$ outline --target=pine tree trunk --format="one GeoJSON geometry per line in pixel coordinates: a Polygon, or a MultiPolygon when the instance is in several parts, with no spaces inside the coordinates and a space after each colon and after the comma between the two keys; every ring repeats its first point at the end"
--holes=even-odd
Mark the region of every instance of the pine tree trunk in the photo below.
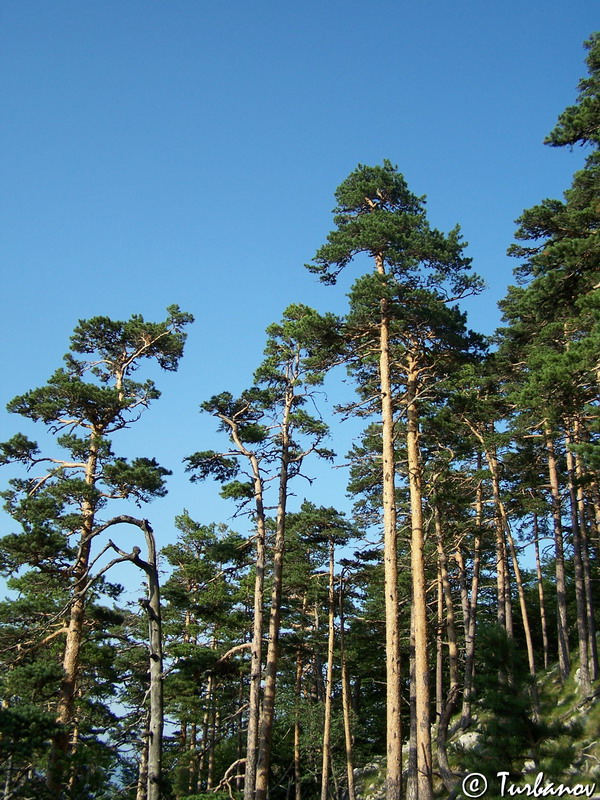
{"type": "Polygon", "coordinates": [[[219,718],[217,707],[217,690],[216,682],[213,682],[211,694],[212,699],[209,718],[209,745],[208,756],[207,779],[207,792],[210,792],[215,786],[216,749],[217,733],[219,718]]]}
{"type": "Polygon", "coordinates": [[[149,711],[144,722],[146,722],[142,740],[142,744],[140,752],[140,758],[138,768],[138,776],[136,796],[136,800],[147,800],[148,778],[148,753],[149,733],[148,729],[149,723],[149,711]]]}
{"type": "Polygon", "coordinates": [[[438,722],[442,714],[443,706],[443,600],[443,596],[441,568],[438,560],[437,580],[436,584],[437,588],[437,618],[436,641],[436,659],[435,682],[435,701],[436,717],[438,722]]]}
{"type": "Polygon", "coordinates": [[[243,715],[241,712],[244,702],[244,679],[242,671],[240,671],[239,679],[238,700],[238,712],[236,718],[236,754],[237,762],[235,784],[238,795],[243,792],[244,780],[245,759],[243,755],[244,750],[243,733],[243,715]]]}
{"type": "MultiPolygon", "coordinates": [[[[465,668],[463,703],[461,717],[461,726],[466,727],[470,724],[473,689],[476,630],[476,619],[478,599],[481,558],[483,513],[483,486],[481,480],[477,486],[476,499],[476,531],[474,544],[473,565],[473,571],[471,585],[471,593],[468,605],[468,611],[465,623],[465,668]]],[[[477,455],[477,469],[481,471],[481,464],[482,460],[481,453],[477,455]]]]}
{"type": "Polygon", "coordinates": [[[215,680],[213,675],[209,675],[208,681],[207,700],[208,704],[207,709],[207,722],[206,727],[207,735],[205,746],[207,755],[206,784],[206,791],[209,792],[213,789],[214,776],[215,738],[215,680]]]}
{"type": "Polygon", "coordinates": [[[449,721],[454,711],[458,697],[459,688],[458,669],[458,648],[453,601],[447,565],[448,561],[444,546],[441,516],[439,507],[434,505],[434,518],[436,534],[440,580],[446,612],[446,631],[448,643],[448,663],[449,685],[446,700],[442,705],[437,730],[437,754],[440,773],[445,786],[450,793],[454,790],[456,779],[449,766],[447,755],[447,738],[449,721]]]}
{"type": "Polygon", "coordinates": [[[512,590],[510,566],[508,560],[505,535],[502,535],[502,555],[505,566],[504,572],[505,580],[505,595],[506,617],[506,631],[509,638],[514,639],[514,623],[512,597],[512,590]]]}
{"type": "Polygon", "coordinates": [[[263,487],[258,463],[255,456],[250,456],[253,478],[253,483],[256,511],[256,550],[254,596],[253,627],[251,645],[250,683],[244,787],[244,800],[253,800],[254,796],[258,755],[258,744],[260,709],[260,695],[262,672],[262,654],[263,620],[266,531],[265,515],[263,500],[263,487]]]}
{"type": "Polygon", "coordinates": [[[327,800],[330,762],[331,764],[331,717],[333,686],[334,635],[334,617],[335,607],[334,584],[334,542],[330,537],[329,544],[328,604],[328,643],[327,672],[322,750],[321,800],[327,800]]]}
{"type": "Polygon", "coordinates": [[[586,488],[593,511],[591,522],[592,534],[596,548],[600,551],[600,488],[597,481],[594,476],[590,476],[591,478],[589,484],[586,488]]]}
{"type": "Polygon", "coordinates": [[[351,701],[347,665],[345,645],[344,612],[344,603],[343,580],[340,586],[340,657],[342,692],[342,704],[344,728],[346,761],[347,783],[347,800],[356,800],[356,795],[354,779],[353,742],[351,723],[351,701]]]}
{"type": "MultiPolygon", "coordinates": [[[[398,593],[397,541],[396,518],[394,430],[389,343],[389,310],[387,298],[381,300],[379,369],[381,396],[382,435],[382,464],[384,547],[384,582],[386,638],[386,748],[387,755],[386,780],[386,800],[400,800],[402,791],[402,746],[401,721],[400,646],[398,612],[399,602],[398,593]]],[[[384,261],[382,254],[376,254],[375,260],[377,273],[385,277],[384,261]]]]}
{"type": "Polygon", "coordinates": [[[591,693],[591,685],[589,667],[588,630],[587,628],[587,608],[585,592],[582,553],[582,545],[577,510],[577,495],[574,482],[575,478],[574,456],[570,449],[571,439],[567,433],[566,442],[566,456],[568,484],[570,503],[571,528],[573,540],[573,557],[575,577],[575,589],[578,639],[580,662],[580,693],[583,698],[591,693]]]}
{"type": "Polygon", "coordinates": [[[192,723],[190,727],[190,732],[189,741],[187,746],[189,751],[188,780],[188,794],[193,794],[197,785],[198,776],[197,765],[197,728],[196,723],[192,723]]]}
{"type": "MultiPolygon", "coordinates": [[[[70,733],[69,728],[73,718],[75,696],[80,666],[80,654],[83,636],[86,600],[85,586],[87,582],[95,513],[95,505],[87,498],[81,502],[82,523],[78,555],[73,572],[74,579],[69,622],[62,665],[63,671],[57,707],[57,721],[61,727],[53,737],[47,775],[47,785],[52,795],[59,796],[63,790],[65,769],[69,748],[70,733]]],[[[99,444],[103,431],[100,429],[92,431],[89,442],[89,452],[86,464],[84,482],[89,487],[93,487],[96,481],[96,473],[99,454],[99,444]]]]}
{"type": "MultiPolygon", "coordinates": [[[[588,665],[590,681],[595,681],[598,676],[598,653],[596,639],[596,631],[591,571],[589,549],[589,540],[586,522],[586,514],[584,490],[584,481],[585,477],[580,457],[574,455],[575,469],[575,474],[577,481],[577,503],[582,565],[587,616],[586,616],[588,639],[588,665]]],[[[580,427],[577,419],[574,423],[574,437],[575,443],[579,443],[579,435],[580,427]]]]}
{"type": "Polygon", "coordinates": [[[300,743],[301,739],[300,716],[301,693],[302,687],[302,672],[303,668],[302,657],[302,652],[299,650],[297,654],[296,661],[295,692],[296,707],[294,725],[294,774],[295,800],[302,800],[301,775],[301,758],[300,743]]]}
{"type": "Polygon", "coordinates": [[[205,694],[205,698],[206,704],[202,724],[202,745],[198,765],[198,784],[197,793],[202,793],[206,788],[206,766],[209,747],[210,708],[212,691],[212,676],[209,674],[205,694]]]}
{"type": "Polygon", "coordinates": [[[163,705],[163,670],[162,625],[159,582],[155,541],[150,527],[146,521],[143,528],[148,548],[148,561],[145,568],[148,578],[148,601],[147,605],[149,630],[150,680],[150,708],[148,752],[148,785],[147,800],[160,800],[162,776],[162,745],[164,718],[163,705]]]}
{"type": "Polygon", "coordinates": [[[414,619],[414,614],[413,607],[411,604],[410,625],[410,644],[409,667],[409,699],[410,721],[407,771],[406,794],[406,800],[418,800],[418,773],[417,750],[417,727],[416,704],[416,687],[415,656],[414,619]]]}
{"type": "MultiPolygon", "coordinates": [[[[508,541],[519,600],[526,645],[530,675],[535,679],[536,673],[533,643],[521,573],[516,551],[505,508],[500,493],[499,473],[497,457],[494,451],[486,449],[486,456],[492,480],[492,489],[497,515],[503,531],[502,537],[504,549],[506,539],[508,541]]],[[[538,707],[537,694],[534,689],[534,707],[538,707]]]]}
{"type": "Polygon", "coordinates": [[[265,685],[259,732],[259,749],[256,776],[255,800],[265,800],[267,795],[270,765],[272,734],[275,710],[276,678],[277,672],[282,590],[283,584],[283,568],[285,549],[285,530],[290,441],[289,436],[289,420],[294,396],[291,380],[287,387],[281,425],[281,454],[278,503],[273,564],[273,580],[269,626],[269,637],[265,675],[265,685]]]}
{"type": "Polygon", "coordinates": [[[548,669],[549,663],[549,647],[545,601],[545,597],[541,564],[539,542],[539,536],[538,515],[534,512],[533,519],[534,547],[535,551],[536,571],[540,609],[540,617],[542,634],[543,646],[544,669],[548,669]]]}
{"type": "Polygon", "coordinates": [[[507,619],[506,588],[507,586],[504,535],[503,525],[496,510],[495,517],[496,559],[497,595],[497,617],[498,623],[505,631],[507,627],[507,619]]]}
{"type": "Polygon", "coordinates": [[[545,434],[549,476],[549,481],[551,489],[553,526],[555,549],[555,566],[557,601],[557,621],[558,643],[559,671],[563,682],[568,678],[570,671],[570,658],[568,636],[568,631],[564,547],[562,529],[560,488],[558,479],[554,443],[549,423],[545,422],[544,429],[545,434]]]}
{"type": "Polygon", "coordinates": [[[417,731],[417,768],[418,800],[432,800],[432,761],[430,721],[429,670],[427,648],[427,606],[425,572],[420,453],[418,440],[419,434],[419,422],[416,398],[417,394],[418,368],[414,357],[409,354],[408,359],[406,399],[407,411],[407,428],[406,432],[411,520],[411,554],[412,594],[415,628],[415,677],[416,681],[415,708],[417,731]]]}

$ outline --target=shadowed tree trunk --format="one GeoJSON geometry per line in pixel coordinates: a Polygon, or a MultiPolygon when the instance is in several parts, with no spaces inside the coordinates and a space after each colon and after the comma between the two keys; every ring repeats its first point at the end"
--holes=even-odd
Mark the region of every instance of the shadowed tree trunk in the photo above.
{"type": "Polygon", "coordinates": [[[550,427],[546,421],[544,426],[549,477],[552,501],[552,512],[555,549],[555,566],[557,601],[557,622],[559,667],[561,678],[563,682],[568,678],[570,670],[570,655],[569,651],[565,567],[561,512],[561,500],[554,444],[550,427]]]}

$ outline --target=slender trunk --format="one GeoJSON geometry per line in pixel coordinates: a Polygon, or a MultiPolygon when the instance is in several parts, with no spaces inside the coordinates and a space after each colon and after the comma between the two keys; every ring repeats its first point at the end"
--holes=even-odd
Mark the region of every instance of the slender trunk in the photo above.
{"type": "Polygon", "coordinates": [[[544,427],[552,503],[553,530],[555,549],[555,566],[557,601],[557,622],[558,644],[559,670],[563,682],[568,678],[570,670],[570,659],[568,635],[565,565],[564,558],[564,547],[562,529],[560,489],[557,470],[554,443],[551,430],[549,425],[546,421],[544,427]]]}
{"type": "Polygon", "coordinates": [[[497,617],[498,623],[505,631],[507,626],[506,599],[506,567],[505,556],[504,533],[502,523],[496,510],[495,517],[496,559],[497,597],[497,617]]]}
{"type": "MultiPolygon", "coordinates": [[[[586,617],[588,640],[588,665],[590,681],[596,680],[598,676],[598,653],[596,641],[596,631],[589,547],[589,540],[586,522],[586,512],[584,490],[584,472],[580,457],[574,455],[575,467],[575,475],[577,482],[577,504],[582,565],[587,616],[586,617]]],[[[574,423],[574,442],[578,444],[580,428],[577,419],[574,423]]]]}
{"type": "Polygon", "coordinates": [[[452,555],[457,565],[458,572],[457,576],[459,585],[464,636],[465,634],[465,640],[468,633],[469,607],[469,596],[467,584],[466,569],[464,557],[460,545],[452,555]]]}
{"type": "Polygon", "coordinates": [[[198,793],[202,793],[206,788],[206,781],[205,777],[207,758],[209,744],[210,707],[211,703],[213,678],[209,674],[205,694],[205,700],[206,704],[202,724],[202,743],[198,766],[198,793]]]}
{"type": "MultiPolygon", "coordinates": [[[[389,303],[384,297],[381,301],[379,371],[381,395],[382,435],[382,464],[384,547],[384,577],[386,644],[386,748],[387,755],[386,780],[386,800],[400,800],[402,791],[401,685],[400,680],[400,646],[398,612],[399,601],[398,593],[397,541],[396,518],[393,404],[389,344],[389,303]]],[[[375,256],[376,269],[379,275],[385,276],[384,260],[381,254],[375,256]]]]}
{"type": "Polygon", "coordinates": [[[258,462],[255,456],[250,456],[253,478],[253,483],[256,511],[256,550],[254,596],[253,627],[251,645],[251,655],[249,701],[244,789],[244,800],[253,800],[255,788],[258,753],[258,743],[260,708],[260,694],[262,671],[262,654],[263,620],[266,529],[263,495],[263,486],[258,462]]]}
{"type": "Polygon", "coordinates": [[[457,702],[459,689],[458,668],[458,649],[453,602],[447,564],[447,556],[444,548],[441,516],[439,507],[435,504],[434,513],[440,580],[446,612],[446,631],[448,642],[449,685],[446,700],[442,707],[438,723],[437,736],[437,749],[438,763],[442,779],[449,792],[453,791],[457,780],[449,767],[447,753],[447,738],[449,721],[454,711],[457,702]]]}
{"type": "Polygon", "coordinates": [[[505,596],[506,618],[506,631],[509,638],[514,639],[514,621],[513,614],[512,591],[510,565],[508,560],[506,544],[506,538],[503,534],[502,539],[502,556],[505,566],[504,572],[505,580],[505,596]]]}
{"type": "Polygon", "coordinates": [[[410,623],[410,645],[409,668],[409,698],[410,720],[407,772],[406,795],[406,800],[418,800],[418,786],[417,737],[416,694],[415,653],[414,622],[414,613],[413,606],[411,606],[410,623]]]}
{"type": "Polygon", "coordinates": [[[342,693],[342,702],[345,742],[346,763],[348,800],[356,800],[356,795],[354,779],[353,742],[351,723],[351,703],[349,681],[348,677],[345,645],[344,612],[344,603],[343,580],[340,587],[340,632],[339,636],[340,640],[340,658],[342,693]]]}
{"type": "Polygon", "coordinates": [[[334,635],[334,618],[335,606],[334,583],[334,542],[330,536],[329,541],[329,564],[328,587],[328,646],[326,692],[325,699],[324,724],[322,747],[323,751],[322,756],[321,800],[327,800],[328,789],[329,771],[331,760],[331,717],[333,686],[334,635]]]}
{"type": "MultiPolygon", "coordinates": [[[[57,733],[53,736],[47,776],[47,785],[52,794],[59,796],[63,789],[65,768],[69,749],[70,734],[69,729],[74,713],[74,701],[80,667],[80,654],[83,637],[86,601],[85,585],[87,581],[96,506],[89,498],[81,501],[81,511],[82,521],[78,555],[73,571],[72,601],[70,607],[70,615],[62,664],[63,674],[60,686],[57,708],[57,722],[60,727],[57,733]]],[[[88,456],[84,476],[85,485],[92,488],[95,484],[100,441],[103,431],[94,429],[90,435],[88,456]]]]}
{"type": "Polygon", "coordinates": [[[300,714],[303,662],[302,664],[302,651],[298,650],[296,661],[295,692],[296,706],[294,725],[294,774],[295,800],[302,800],[301,777],[301,756],[300,745],[301,737],[300,714]]]}
{"type": "Polygon", "coordinates": [[[188,794],[193,794],[197,785],[198,776],[197,767],[197,726],[195,722],[190,725],[190,733],[188,746],[189,754],[188,777],[188,794]]]}
{"type": "Polygon", "coordinates": [[[209,676],[209,702],[208,715],[207,770],[206,789],[208,793],[213,789],[214,783],[216,731],[216,689],[214,676],[209,676]]]}
{"type": "Polygon", "coordinates": [[[311,692],[312,699],[316,704],[323,699],[325,694],[321,655],[319,648],[319,632],[320,622],[318,605],[315,603],[313,610],[313,639],[314,643],[313,654],[313,686],[311,692]]]}
{"type": "Polygon", "coordinates": [[[539,542],[539,535],[538,516],[536,512],[533,515],[533,523],[534,543],[536,566],[536,572],[538,588],[538,594],[540,606],[540,617],[542,633],[543,647],[544,669],[548,669],[549,663],[549,648],[545,599],[541,566],[539,542]]]}
{"type": "Polygon", "coordinates": [[[590,694],[591,688],[589,665],[588,632],[587,627],[587,607],[585,593],[582,554],[582,547],[577,510],[577,495],[574,482],[575,478],[574,456],[570,449],[571,439],[567,433],[566,442],[566,455],[568,484],[570,503],[571,528],[573,540],[573,555],[575,578],[575,587],[578,639],[580,662],[580,694],[584,697],[590,694]]]}
{"type": "Polygon", "coordinates": [[[12,784],[13,762],[13,757],[14,756],[10,755],[7,761],[6,771],[3,792],[3,800],[9,800],[12,795],[12,784]]]}
{"type": "Polygon", "coordinates": [[[600,489],[597,481],[593,476],[587,488],[588,490],[590,500],[593,510],[591,521],[592,535],[595,547],[600,551],[600,489]]]}
{"type": "MultiPolygon", "coordinates": [[[[508,542],[517,589],[526,644],[529,670],[531,676],[535,679],[536,673],[533,643],[529,621],[526,599],[516,550],[505,508],[500,493],[499,473],[497,457],[495,451],[486,449],[486,456],[492,480],[492,490],[497,513],[503,532],[502,536],[504,548],[506,539],[508,542]]],[[[534,707],[538,707],[537,694],[534,689],[534,707]]]]}
{"type": "Polygon", "coordinates": [[[142,739],[140,753],[140,758],[138,768],[138,776],[136,796],[136,800],[147,800],[148,778],[148,754],[149,732],[148,728],[149,724],[149,713],[146,715],[144,733],[142,739]]]}
{"type": "Polygon", "coordinates": [[[269,626],[269,640],[268,644],[263,703],[259,731],[259,747],[256,780],[255,800],[265,800],[267,795],[270,765],[272,734],[275,710],[276,678],[277,672],[284,556],[285,552],[285,530],[290,441],[290,415],[294,397],[292,380],[287,385],[281,428],[281,453],[278,503],[273,565],[273,580],[269,626]]]}
{"type": "MultiPolygon", "coordinates": [[[[243,754],[244,750],[243,737],[243,715],[240,711],[236,718],[236,754],[237,762],[235,783],[237,794],[243,793],[244,777],[244,768],[245,760],[243,754]]],[[[242,709],[244,702],[244,679],[243,674],[240,670],[239,680],[238,699],[238,709],[242,709]]]]}
{"type": "Polygon", "coordinates": [[[406,400],[407,408],[407,429],[406,434],[411,515],[411,553],[412,595],[415,630],[415,676],[416,682],[415,709],[417,729],[417,766],[418,800],[432,800],[432,768],[429,693],[429,670],[427,648],[427,608],[425,570],[420,456],[419,451],[419,422],[417,404],[418,371],[415,357],[408,355],[406,400]]]}
{"type": "MultiPolygon", "coordinates": [[[[461,716],[461,727],[467,727],[470,723],[473,691],[476,630],[476,619],[478,600],[479,582],[481,559],[483,511],[483,486],[481,480],[477,486],[476,499],[476,529],[474,545],[473,570],[471,585],[471,593],[468,608],[467,620],[465,626],[465,670],[463,704],[461,716]]],[[[478,453],[477,462],[477,467],[480,471],[482,459],[481,453],[478,453]]]]}
{"type": "Polygon", "coordinates": [[[148,753],[148,787],[147,800],[160,800],[162,775],[162,742],[164,721],[163,702],[163,672],[162,623],[156,546],[152,530],[146,521],[143,527],[148,549],[148,561],[145,568],[148,584],[148,600],[147,605],[149,632],[150,711],[148,753]]]}
{"type": "Polygon", "coordinates": [[[438,721],[441,716],[443,708],[443,629],[444,625],[443,620],[443,596],[441,568],[438,561],[437,578],[437,618],[436,641],[436,659],[435,682],[435,699],[436,717],[438,721]]]}

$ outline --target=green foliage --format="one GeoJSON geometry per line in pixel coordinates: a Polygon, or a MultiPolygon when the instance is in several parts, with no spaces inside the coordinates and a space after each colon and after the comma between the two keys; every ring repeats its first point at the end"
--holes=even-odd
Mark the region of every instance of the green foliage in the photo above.
{"type": "Polygon", "coordinates": [[[501,626],[480,624],[477,635],[478,639],[475,687],[479,737],[475,747],[461,756],[461,763],[465,769],[485,774],[492,792],[497,788],[497,772],[508,772],[513,780],[523,782],[524,762],[531,762],[529,770],[533,774],[543,770],[547,779],[563,777],[573,762],[574,755],[571,738],[575,731],[559,721],[549,722],[535,714],[533,700],[533,685],[522,652],[501,626]]]}

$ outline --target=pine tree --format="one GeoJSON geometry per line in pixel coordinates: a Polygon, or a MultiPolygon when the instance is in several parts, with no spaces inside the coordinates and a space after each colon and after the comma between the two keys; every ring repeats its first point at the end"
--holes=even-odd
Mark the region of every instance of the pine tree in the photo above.
{"type": "Polygon", "coordinates": [[[78,749],[74,737],[75,709],[85,665],[81,658],[90,592],[94,582],[93,567],[99,555],[92,552],[99,536],[112,526],[132,520],[123,516],[101,519],[101,512],[112,500],[127,499],[140,503],[165,495],[164,478],[170,473],[151,458],[126,459],[114,456],[109,436],[129,426],[159,393],[152,381],[136,382],[131,376],[144,360],[155,361],[161,368],[174,372],[182,355],[185,338],[184,328],[193,318],[172,305],[164,322],[150,323],[138,315],[123,323],[100,316],[77,324],[63,367],[55,372],[46,385],[13,399],[7,409],[44,425],[55,438],[59,451],[50,456],[42,455],[36,443],[20,433],[1,446],[1,463],[18,463],[35,474],[32,478],[13,478],[12,489],[4,493],[7,509],[24,531],[4,537],[1,546],[6,572],[15,572],[24,567],[57,577],[68,589],[68,598],[63,610],[38,630],[38,644],[57,624],[61,627],[64,644],[56,710],[58,727],[53,736],[47,779],[49,788],[56,797],[63,791],[67,777],[68,760],[78,749]]]}
{"type": "Polygon", "coordinates": [[[310,268],[326,283],[334,283],[338,274],[358,253],[366,253],[373,259],[374,273],[358,279],[351,290],[351,311],[346,330],[350,358],[354,357],[357,380],[378,397],[382,424],[382,465],[386,624],[387,722],[387,799],[398,800],[401,793],[401,755],[397,545],[394,436],[398,405],[396,385],[402,383],[404,390],[400,403],[406,418],[407,477],[410,495],[411,545],[412,597],[415,620],[416,702],[419,800],[429,800],[432,790],[426,592],[423,542],[422,480],[418,446],[419,426],[419,403],[425,374],[433,369],[433,360],[444,362],[449,350],[462,345],[464,322],[456,310],[448,309],[448,304],[480,289],[480,279],[467,273],[471,262],[464,256],[458,228],[446,235],[430,227],[425,217],[424,200],[410,193],[404,179],[388,160],[382,167],[359,166],[336,190],[335,229],[330,233],[326,244],[318,250],[310,268]],[[371,375],[376,364],[376,379],[371,375]]]}

